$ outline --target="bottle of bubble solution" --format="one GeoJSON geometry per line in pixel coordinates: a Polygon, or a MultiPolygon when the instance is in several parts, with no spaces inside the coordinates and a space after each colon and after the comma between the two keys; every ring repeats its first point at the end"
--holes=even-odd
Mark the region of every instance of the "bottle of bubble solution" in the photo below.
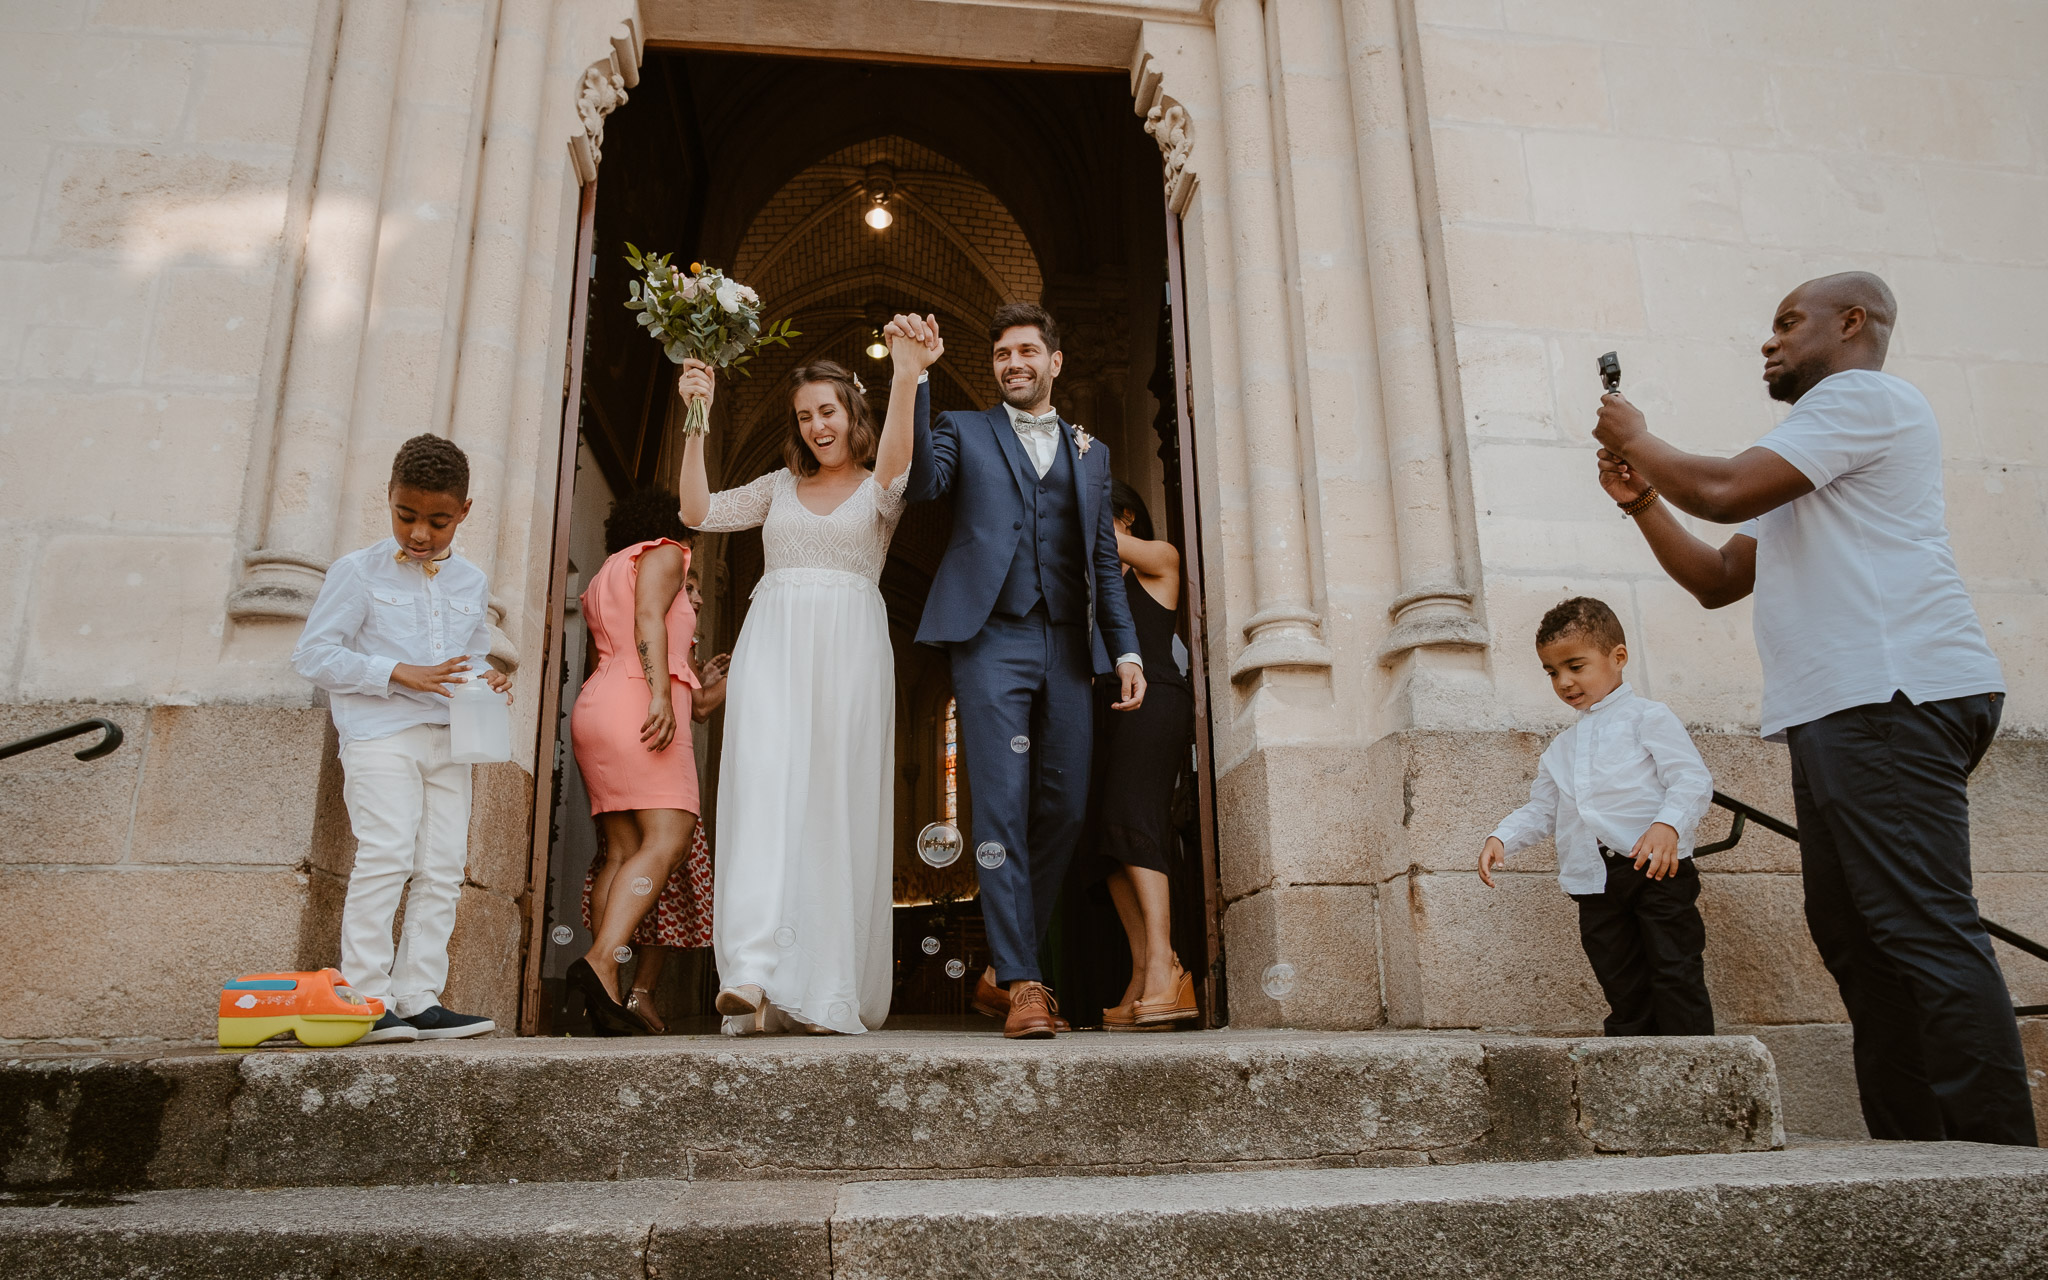
{"type": "Polygon", "coordinates": [[[489,763],[510,761],[511,757],[509,706],[507,698],[489,686],[478,672],[461,672],[451,691],[450,723],[452,760],[457,763],[489,763]]]}

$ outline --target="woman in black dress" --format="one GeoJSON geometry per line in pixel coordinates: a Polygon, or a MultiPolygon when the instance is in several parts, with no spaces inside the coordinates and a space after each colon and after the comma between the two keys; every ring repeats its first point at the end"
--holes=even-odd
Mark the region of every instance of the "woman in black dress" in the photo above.
{"type": "Polygon", "coordinates": [[[1119,557],[1126,568],[1123,580],[1146,674],[1146,695],[1139,709],[1109,713],[1108,764],[1098,812],[1100,853],[1120,864],[1108,877],[1108,888],[1129,939],[1132,978],[1120,1005],[1103,1013],[1108,1030],[1129,1030],[1195,1019],[1198,1015],[1192,976],[1183,969],[1172,947],[1168,860],[1180,839],[1169,818],[1177,773],[1186,764],[1193,725],[1193,694],[1173,652],[1180,583],[1180,554],[1170,542],[1156,539],[1145,503],[1131,487],[1117,480],[1112,487],[1119,557]]]}

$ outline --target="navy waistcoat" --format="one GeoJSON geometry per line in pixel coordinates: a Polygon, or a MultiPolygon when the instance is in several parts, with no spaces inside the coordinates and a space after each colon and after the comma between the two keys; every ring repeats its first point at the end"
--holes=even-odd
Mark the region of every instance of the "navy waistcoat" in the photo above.
{"type": "Polygon", "coordinates": [[[1076,478],[1063,440],[1045,476],[1037,479],[1026,503],[1022,535],[994,607],[995,611],[1021,617],[1043,600],[1051,622],[1084,625],[1088,622],[1087,564],[1083,545],[1076,478]]]}

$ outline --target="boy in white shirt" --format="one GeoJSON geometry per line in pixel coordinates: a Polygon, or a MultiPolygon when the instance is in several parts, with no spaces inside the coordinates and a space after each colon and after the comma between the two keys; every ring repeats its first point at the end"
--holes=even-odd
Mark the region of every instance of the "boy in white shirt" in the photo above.
{"type": "Polygon", "coordinates": [[[470,508],[467,456],[449,440],[426,433],[406,441],[395,456],[388,494],[393,536],[334,561],[291,661],[297,671],[329,694],[345,771],[344,799],[358,844],[342,917],[341,971],[356,993],[384,1000],[386,1012],[360,1042],[468,1037],[494,1031],[492,1020],[454,1013],[438,1004],[448,967],[447,949],[466,865],[472,767],[450,760],[450,683],[478,675],[500,693],[509,689],[507,677],[489,666],[488,582],[482,571],[450,550],[455,534],[470,508]],[[393,926],[402,895],[407,899],[403,934],[394,955],[393,926]]]}
{"type": "Polygon", "coordinates": [[[1713,1035],[1715,1023],[1703,973],[1704,925],[1697,908],[1700,881],[1690,857],[1696,828],[1712,801],[1712,778],[1679,719],[1663,704],[1636,696],[1623,678],[1628,657],[1623,629],[1612,609],[1597,599],[1577,596],[1550,609],[1541,621],[1536,639],[1537,654],[1559,697],[1584,716],[1557,736],[1541,756],[1529,803],[1506,818],[1484,842],[1477,869],[1487,887],[1507,856],[1554,834],[1560,884],[1579,905],[1582,945],[1612,1009],[1603,1026],[1607,1035],[1713,1035]]]}

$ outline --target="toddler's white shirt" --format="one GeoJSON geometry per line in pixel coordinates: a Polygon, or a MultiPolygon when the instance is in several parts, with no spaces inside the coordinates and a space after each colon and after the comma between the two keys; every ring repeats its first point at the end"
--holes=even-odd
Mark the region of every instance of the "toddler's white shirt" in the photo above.
{"type": "Polygon", "coordinates": [[[454,553],[436,563],[431,577],[417,564],[399,562],[396,538],[388,538],[339,558],[331,565],[290,662],[296,671],[330,694],[332,714],[341,743],[387,737],[419,724],[448,724],[450,699],[391,685],[391,673],[398,663],[432,666],[457,656],[468,656],[471,674],[484,672],[491,643],[487,608],[489,592],[486,574],[454,553]]]}
{"type": "Polygon", "coordinates": [[[1606,888],[1606,868],[1599,850],[1601,845],[1626,854],[1654,822],[1668,823],[1678,834],[1680,856],[1690,857],[1697,826],[1712,803],[1712,777],[1680,720],[1665,704],[1636,696],[1625,682],[1555,737],[1540,759],[1529,802],[1507,817],[1493,832],[1510,856],[1554,833],[1560,884],[1567,893],[1600,893],[1606,888]]]}

